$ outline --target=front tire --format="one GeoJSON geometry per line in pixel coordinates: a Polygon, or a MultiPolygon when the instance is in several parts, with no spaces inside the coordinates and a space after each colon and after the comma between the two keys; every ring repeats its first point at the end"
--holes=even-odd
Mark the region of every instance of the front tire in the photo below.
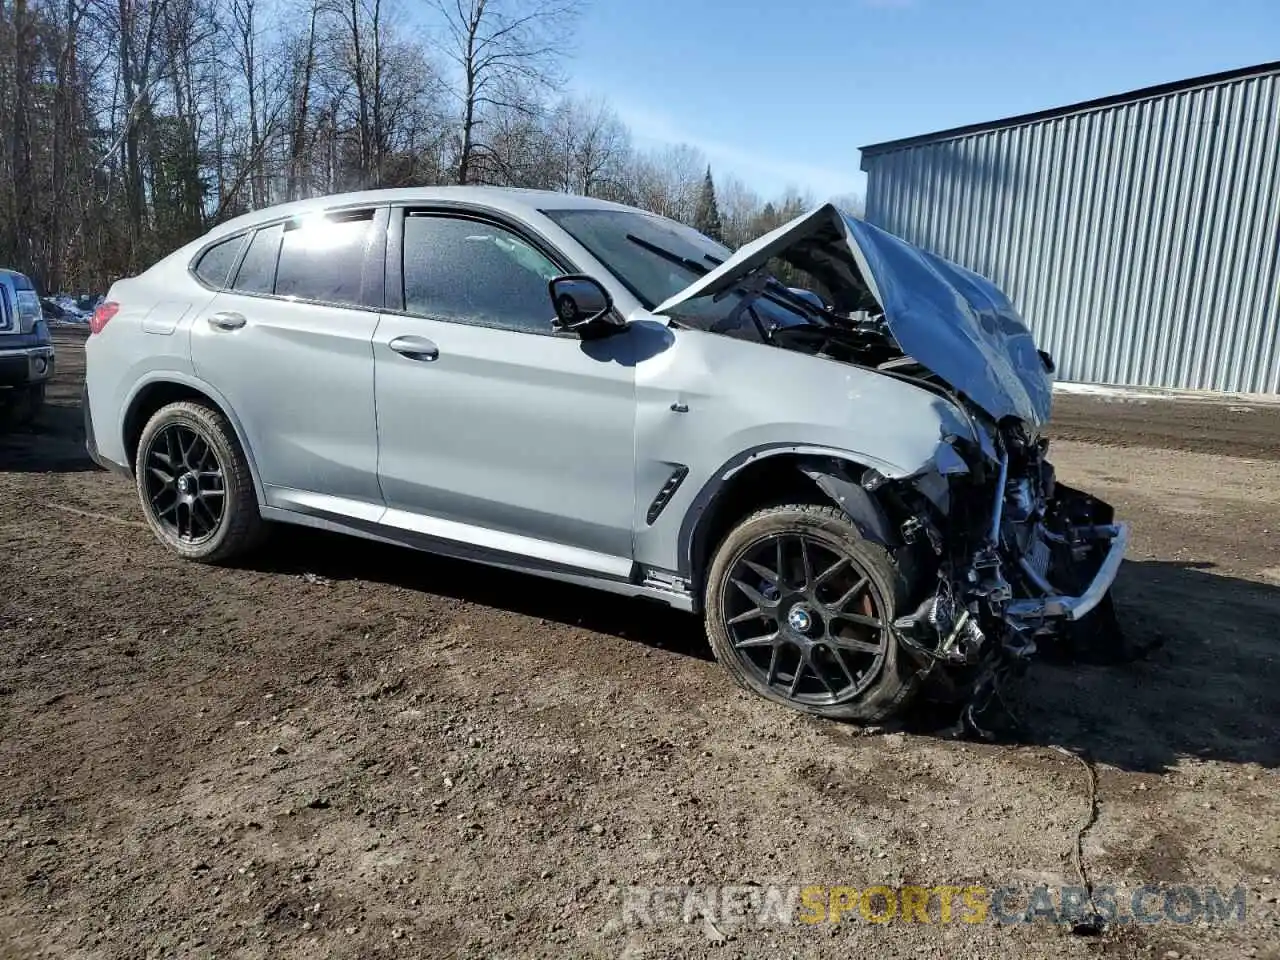
{"type": "Polygon", "coordinates": [[[177,402],[159,409],[146,424],[138,446],[135,465],[136,485],[147,522],[159,540],[173,552],[186,559],[209,563],[226,563],[255,549],[264,537],[265,523],[261,518],[248,464],[230,423],[219,411],[195,402],[177,402]]]}
{"type": "Polygon", "coordinates": [[[725,538],[715,553],[708,576],[705,600],[706,629],[715,657],[743,687],[800,712],[836,719],[881,722],[904,710],[918,686],[918,671],[902,653],[890,627],[898,609],[906,607],[910,587],[892,553],[862,538],[844,513],[833,506],[794,504],[765,508],[745,518],[725,538]]]}

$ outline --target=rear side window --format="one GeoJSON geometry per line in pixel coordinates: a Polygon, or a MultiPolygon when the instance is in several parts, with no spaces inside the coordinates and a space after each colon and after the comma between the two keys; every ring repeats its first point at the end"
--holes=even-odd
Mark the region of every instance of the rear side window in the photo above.
{"type": "Polygon", "coordinates": [[[547,257],[517,234],[487,222],[435,215],[409,215],[404,222],[404,288],[406,311],[423,316],[519,331],[551,334],[553,310],[548,290],[548,281],[563,272],[547,257]]]}
{"type": "Polygon", "coordinates": [[[206,250],[199,260],[195,268],[196,275],[207,285],[220,289],[226,285],[229,274],[246,240],[246,235],[240,235],[218,243],[206,250]]]}
{"type": "Polygon", "coordinates": [[[239,269],[233,286],[236,291],[268,294],[273,292],[275,282],[277,262],[284,225],[278,224],[255,232],[244,259],[239,269]]]}
{"type": "Polygon", "coordinates": [[[362,283],[367,255],[373,236],[373,210],[366,210],[304,218],[285,225],[274,292],[278,295],[338,304],[362,305],[362,283]]]}

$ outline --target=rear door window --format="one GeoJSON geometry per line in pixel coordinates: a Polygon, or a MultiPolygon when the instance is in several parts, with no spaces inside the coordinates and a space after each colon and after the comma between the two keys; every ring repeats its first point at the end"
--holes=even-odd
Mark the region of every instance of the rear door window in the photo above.
{"type": "Polygon", "coordinates": [[[241,235],[223,241],[209,248],[200,258],[195,268],[196,275],[206,284],[217,289],[223,288],[226,284],[230,271],[239,255],[247,236],[241,235]]]}
{"type": "Polygon", "coordinates": [[[284,229],[281,223],[259,230],[255,232],[237,274],[233,289],[240,292],[269,294],[273,292],[276,275],[277,261],[284,229]]]}
{"type": "Polygon", "coordinates": [[[366,261],[373,238],[374,210],[360,210],[303,218],[285,224],[274,291],[277,295],[334,304],[358,306],[365,304],[363,293],[366,261]]]}

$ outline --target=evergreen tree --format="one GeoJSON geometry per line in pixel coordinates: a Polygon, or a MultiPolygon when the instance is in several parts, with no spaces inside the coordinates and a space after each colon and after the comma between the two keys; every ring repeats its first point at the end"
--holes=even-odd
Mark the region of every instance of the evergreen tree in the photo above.
{"type": "Polygon", "coordinates": [[[719,242],[723,242],[724,227],[721,215],[717,203],[714,183],[710,166],[708,165],[695,213],[694,226],[701,233],[719,242]]]}

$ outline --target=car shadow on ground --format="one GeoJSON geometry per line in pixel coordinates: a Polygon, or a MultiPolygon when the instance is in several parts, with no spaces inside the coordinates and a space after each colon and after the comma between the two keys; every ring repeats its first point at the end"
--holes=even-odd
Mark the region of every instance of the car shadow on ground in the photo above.
{"type": "Polygon", "coordinates": [[[629,598],[579,586],[365,540],[298,527],[279,527],[253,567],[264,572],[317,575],[333,580],[367,580],[469,602],[636,641],[683,655],[705,660],[713,659],[698,618],[656,602],[629,598]]]}
{"type": "Polygon", "coordinates": [[[1149,651],[1137,660],[1118,664],[1035,664],[1013,692],[1013,709],[1021,715],[1020,742],[1063,746],[1096,761],[1129,771],[1164,772],[1182,758],[1258,764],[1270,768],[1280,767],[1280,625],[1280,588],[1215,573],[1212,565],[1155,560],[1126,562],[1115,588],[1119,621],[1131,641],[1149,651]]]}
{"type": "MultiPolygon", "coordinates": [[[[1280,588],[1219,575],[1195,565],[1166,561],[1130,561],[1125,564],[1116,589],[1119,618],[1131,641],[1148,651],[1138,660],[1118,664],[1037,663],[1007,688],[1009,705],[1020,723],[1012,742],[1064,746],[1091,759],[1126,770],[1160,772],[1186,757],[1280,767],[1280,739],[1276,735],[1276,717],[1280,715],[1280,662],[1277,658],[1277,626],[1280,621],[1280,588]]],[[[265,572],[317,575],[335,580],[370,580],[483,605],[624,638],[702,660],[712,659],[699,618],[652,603],[394,547],[301,528],[281,529],[254,567],[265,572]]],[[[956,711],[921,710],[923,722],[910,724],[915,733],[942,736],[955,723],[956,711]]]]}
{"type": "Polygon", "coordinates": [[[0,472],[25,473],[65,473],[90,471],[98,469],[86,452],[84,441],[83,415],[78,399],[50,396],[33,424],[10,430],[0,429],[0,472]]]}

